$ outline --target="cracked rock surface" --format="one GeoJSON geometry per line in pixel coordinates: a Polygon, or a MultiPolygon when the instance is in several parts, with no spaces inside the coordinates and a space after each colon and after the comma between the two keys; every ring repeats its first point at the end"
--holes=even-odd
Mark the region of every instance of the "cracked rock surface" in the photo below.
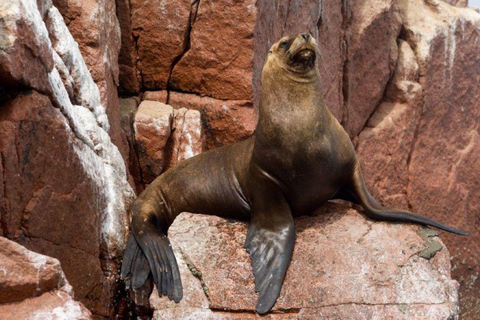
{"type": "Polygon", "coordinates": [[[61,319],[84,320],[91,319],[91,313],[80,303],[74,300],[72,288],[66,279],[58,260],[53,258],[30,251],[18,244],[0,236],[0,316],[4,319],[61,319]]]}
{"type": "MultiPolygon", "coordinates": [[[[295,219],[297,237],[292,261],[287,273],[279,299],[266,319],[347,318],[354,313],[361,319],[443,319],[458,317],[458,282],[450,278],[450,255],[436,232],[416,226],[368,221],[358,212],[342,205],[330,203],[312,216],[295,219]],[[432,253],[424,258],[427,249],[432,253]]],[[[222,219],[214,216],[183,213],[175,221],[168,231],[180,269],[184,288],[184,299],[178,304],[159,297],[155,290],[149,301],[155,309],[154,319],[253,319],[259,317],[254,312],[257,295],[254,290],[253,275],[248,255],[243,247],[247,228],[246,223],[222,219]]]]}
{"type": "Polygon", "coordinates": [[[127,227],[127,206],[135,194],[128,183],[124,162],[118,148],[113,144],[109,134],[111,128],[106,108],[102,103],[102,94],[95,83],[78,47],[57,8],[49,1],[22,0],[18,1],[2,1],[0,8],[0,86],[7,94],[0,107],[0,149],[2,186],[0,219],[1,235],[17,242],[31,250],[57,258],[62,264],[65,274],[76,293],[76,297],[97,315],[108,316],[112,310],[116,273],[125,242],[127,227]],[[32,72],[22,72],[32,65],[32,72]]]}

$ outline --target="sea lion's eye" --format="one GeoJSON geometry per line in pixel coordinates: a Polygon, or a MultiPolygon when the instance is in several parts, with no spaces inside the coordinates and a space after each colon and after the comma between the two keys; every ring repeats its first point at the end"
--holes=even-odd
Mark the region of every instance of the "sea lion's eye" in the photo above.
{"type": "Polygon", "coordinates": [[[281,48],[285,48],[287,46],[288,42],[289,41],[285,40],[281,42],[280,45],[281,48]]]}

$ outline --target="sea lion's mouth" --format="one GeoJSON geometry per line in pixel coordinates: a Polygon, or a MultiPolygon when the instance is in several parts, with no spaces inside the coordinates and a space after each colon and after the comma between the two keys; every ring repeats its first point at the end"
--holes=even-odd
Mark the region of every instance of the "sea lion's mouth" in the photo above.
{"type": "Polygon", "coordinates": [[[306,49],[299,50],[299,51],[292,56],[291,57],[290,61],[293,67],[297,69],[302,69],[306,70],[311,68],[314,66],[316,57],[316,53],[314,50],[306,48],[306,49]]]}

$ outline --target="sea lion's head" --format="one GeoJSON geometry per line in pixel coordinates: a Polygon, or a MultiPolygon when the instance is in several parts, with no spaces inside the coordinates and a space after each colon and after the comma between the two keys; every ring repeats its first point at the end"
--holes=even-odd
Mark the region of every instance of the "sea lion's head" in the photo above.
{"type": "Polygon", "coordinates": [[[314,37],[307,33],[302,33],[297,35],[283,37],[271,47],[270,51],[269,51],[265,67],[272,68],[280,67],[282,69],[287,72],[287,76],[302,79],[309,79],[316,75],[316,60],[318,49],[317,43],[314,37]]]}

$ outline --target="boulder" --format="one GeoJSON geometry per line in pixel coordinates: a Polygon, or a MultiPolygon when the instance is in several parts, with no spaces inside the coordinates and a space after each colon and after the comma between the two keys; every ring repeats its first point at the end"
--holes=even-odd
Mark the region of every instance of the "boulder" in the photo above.
{"type": "MultiPolygon", "coordinates": [[[[292,260],[285,279],[280,296],[270,314],[265,318],[278,319],[331,318],[348,318],[354,312],[360,319],[415,318],[444,319],[458,316],[458,283],[451,279],[449,253],[436,231],[417,226],[368,221],[355,210],[338,204],[328,204],[313,215],[295,219],[296,242],[292,260]]],[[[259,317],[254,313],[257,295],[254,290],[253,275],[249,257],[243,246],[247,230],[246,223],[197,214],[181,213],[169,229],[169,235],[179,266],[184,288],[184,298],[178,305],[164,297],[160,299],[155,290],[150,299],[155,319],[193,318],[198,319],[251,319],[259,317]]]]}
{"type": "Polygon", "coordinates": [[[174,108],[185,108],[200,111],[204,125],[207,149],[211,149],[249,138],[253,133],[257,122],[256,113],[250,100],[219,100],[207,97],[201,97],[196,95],[173,92],[171,92],[169,102],[174,108]]]}
{"type": "Polygon", "coordinates": [[[141,89],[141,74],[137,68],[137,63],[138,57],[136,45],[133,33],[131,17],[132,17],[131,10],[131,0],[116,0],[116,11],[121,33],[121,46],[118,57],[119,73],[119,93],[123,95],[129,95],[138,94],[141,89]]]}
{"type": "Polygon", "coordinates": [[[131,27],[138,57],[137,67],[141,75],[141,79],[143,87],[148,90],[152,90],[167,89],[173,67],[176,62],[182,56],[188,45],[188,35],[190,31],[190,21],[194,18],[194,14],[198,5],[198,1],[188,0],[173,1],[173,0],[162,1],[158,0],[130,0],[131,20],[131,27]]]}
{"type": "Polygon", "coordinates": [[[358,152],[369,188],[381,203],[414,211],[470,232],[470,237],[461,237],[442,232],[442,237],[452,253],[453,277],[460,281],[460,309],[462,318],[477,318],[480,314],[478,293],[480,289],[480,256],[477,249],[480,241],[480,227],[477,222],[480,205],[472,199],[480,198],[480,190],[477,183],[480,178],[480,144],[478,129],[480,91],[472,84],[480,81],[480,67],[478,63],[478,46],[474,45],[480,40],[480,14],[469,8],[458,8],[441,1],[401,1],[397,3],[403,26],[402,39],[398,41],[399,57],[395,71],[389,84],[383,101],[370,119],[367,126],[359,136],[358,152]]]}
{"type": "Polygon", "coordinates": [[[99,88],[101,102],[106,111],[108,117],[110,128],[108,132],[113,142],[119,149],[125,161],[128,155],[128,144],[121,134],[117,87],[119,83],[119,66],[118,59],[121,43],[119,22],[117,18],[115,1],[99,0],[52,0],[54,5],[58,8],[71,34],[77,43],[82,56],[95,83],[99,88]]]}
{"type": "Polygon", "coordinates": [[[144,100],[139,106],[135,116],[134,125],[135,143],[141,170],[142,180],[144,184],[149,184],[159,175],[163,172],[166,162],[165,149],[172,130],[172,124],[174,115],[172,107],[160,102],[144,100]]]}
{"type": "Polygon", "coordinates": [[[191,13],[189,29],[186,37],[187,43],[182,54],[173,66],[171,78],[171,88],[177,91],[186,92],[193,92],[219,99],[240,100],[246,100],[251,99],[252,93],[251,83],[253,67],[252,53],[253,49],[253,34],[256,18],[256,1],[251,0],[237,1],[223,1],[206,0],[194,2],[198,8],[191,13]]]}
{"type": "Polygon", "coordinates": [[[2,191],[0,224],[3,236],[16,241],[28,248],[56,258],[62,262],[65,273],[80,300],[97,315],[108,316],[113,309],[114,292],[119,261],[125,244],[127,228],[127,207],[134,194],[127,181],[127,175],[121,154],[108,135],[110,126],[99,91],[90,74],[77,45],[68,30],[60,13],[49,1],[22,0],[2,2],[0,13],[2,49],[0,53],[0,76],[2,88],[15,89],[0,105],[0,156],[2,160],[2,191]],[[27,61],[37,54],[38,61],[47,61],[50,56],[54,64],[42,63],[46,66],[27,73],[9,72],[18,68],[16,61],[27,61]],[[40,79],[43,87],[39,87],[36,79],[40,79]]]}
{"type": "Polygon", "coordinates": [[[199,154],[205,149],[205,137],[202,125],[200,112],[196,110],[189,110],[185,108],[182,108],[174,110],[174,119],[173,121],[171,138],[167,147],[167,169],[175,166],[180,162],[199,154]]]}
{"type": "Polygon", "coordinates": [[[18,244],[0,236],[0,313],[4,319],[69,319],[82,320],[91,319],[91,313],[80,303],[73,299],[73,291],[62,270],[59,260],[30,251],[18,244]]]}
{"type": "Polygon", "coordinates": [[[165,90],[161,90],[159,91],[146,91],[143,93],[142,100],[147,100],[156,101],[164,103],[167,103],[168,96],[168,92],[165,90]]]}
{"type": "Polygon", "coordinates": [[[123,134],[128,144],[128,148],[129,152],[128,157],[126,162],[127,164],[128,170],[133,181],[133,183],[138,195],[144,188],[144,184],[143,186],[138,157],[135,146],[135,138],[133,126],[136,112],[138,107],[138,103],[137,99],[133,98],[126,98],[124,99],[119,99],[120,107],[120,122],[123,134]]]}

